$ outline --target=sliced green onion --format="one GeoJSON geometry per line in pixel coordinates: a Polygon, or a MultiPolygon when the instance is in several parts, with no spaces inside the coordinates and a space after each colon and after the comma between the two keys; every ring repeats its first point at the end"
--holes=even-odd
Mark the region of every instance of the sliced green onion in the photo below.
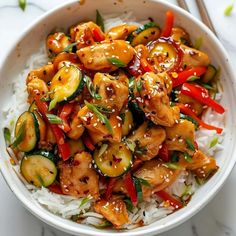
{"type": "Polygon", "coordinates": [[[143,197],[141,184],[138,178],[134,178],[134,182],[135,188],[137,193],[138,203],[142,202],[143,197]]]}
{"type": "Polygon", "coordinates": [[[142,155],[146,153],[147,151],[147,147],[146,146],[142,147],[139,146],[135,151],[135,153],[140,154],[138,155],[142,155]]]}
{"type": "Polygon", "coordinates": [[[102,156],[107,149],[108,148],[108,144],[102,144],[101,148],[100,148],[98,153],[98,157],[102,156]]]}
{"type": "Polygon", "coordinates": [[[195,147],[191,140],[187,138],[185,141],[187,145],[187,148],[192,151],[195,151],[195,147]]]}
{"type": "Polygon", "coordinates": [[[126,138],[125,142],[129,149],[133,152],[135,151],[135,149],[136,145],[134,141],[127,139],[126,138]]]}
{"type": "Polygon", "coordinates": [[[174,151],[171,156],[171,163],[175,163],[179,161],[179,159],[178,152],[174,151]]]}
{"type": "Polygon", "coordinates": [[[24,11],[25,11],[26,5],[26,0],[18,0],[18,4],[20,8],[24,11]]]}
{"type": "Polygon", "coordinates": [[[97,23],[98,27],[99,25],[102,30],[104,33],[105,27],[104,26],[104,22],[103,18],[98,10],[96,10],[96,25],[97,23]]]}
{"type": "Polygon", "coordinates": [[[103,222],[97,225],[93,225],[97,228],[100,229],[105,228],[113,225],[112,224],[112,223],[106,220],[103,221],[103,222]]]}
{"type": "Polygon", "coordinates": [[[190,116],[180,113],[180,119],[184,119],[189,121],[193,123],[197,129],[199,127],[199,123],[194,119],[190,116]]]}
{"type": "Polygon", "coordinates": [[[198,50],[202,47],[203,41],[203,37],[200,37],[196,39],[194,46],[194,48],[198,50]]]}
{"type": "Polygon", "coordinates": [[[119,68],[122,67],[126,67],[127,65],[123,62],[120,60],[116,58],[107,58],[107,61],[111,64],[119,68]]]}
{"type": "Polygon", "coordinates": [[[14,148],[16,148],[21,142],[24,138],[25,134],[26,126],[26,121],[24,121],[20,128],[19,129],[19,130],[16,136],[15,140],[12,144],[11,146],[14,148]]]}
{"type": "Polygon", "coordinates": [[[214,88],[210,85],[205,83],[201,83],[201,87],[202,86],[207,89],[210,90],[212,90],[214,88]]]}
{"type": "Polygon", "coordinates": [[[234,7],[234,4],[233,3],[231,4],[225,8],[224,13],[225,16],[230,16],[231,13],[234,7]]]}
{"type": "Polygon", "coordinates": [[[95,115],[99,118],[102,123],[104,123],[110,133],[113,134],[113,130],[109,120],[108,120],[106,116],[105,116],[97,109],[95,105],[91,104],[86,101],[84,101],[86,106],[87,106],[89,110],[93,111],[95,115]]]}
{"type": "Polygon", "coordinates": [[[187,162],[191,163],[192,162],[192,158],[188,153],[184,153],[184,158],[187,162]]]}
{"type": "Polygon", "coordinates": [[[142,178],[134,177],[137,179],[138,179],[142,186],[143,185],[149,187],[151,187],[151,184],[146,180],[142,178]]]}
{"type": "Polygon", "coordinates": [[[142,91],[142,87],[143,85],[141,80],[140,80],[136,83],[137,89],[137,91],[140,93],[142,91]]]}
{"type": "Polygon", "coordinates": [[[191,76],[189,77],[188,77],[187,81],[191,82],[197,80],[199,80],[201,78],[197,76],[191,76]]]}
{"type": "Polygon", "coordinates": [[[51,100],[50,104],[49,102],[49,106],[48,110],[50,111],[56,107],[58,101],[56,100],[58,99],[53,98],[55,99],[51,100]]]}
{"type": "Polygon", "coordinates": [[[109,113],[107,114],[112,113],[112,109],[104,107],[105,106],[96,105],[96,107],[100,112],[105,113],[109,113]]]}
{"type": "Polygon", "coordinates": [[[200,186],[204,184],[204,180],[196,176],[195,177],[196,183],[200,186]]]}
{"type": "Polygon", "coordinates": [[[48,120],[51,124],[62,124],[63,122],[61,118],[53,114],[46,114],[46,116],[48,120]]]}
{"type": "Polygon", "coordinates": [[[83,198],[83,199],[80,204],[79,207],[80,208],[90,201],[92,199],[90,197],[87,197],[83,198]]]}
{"type": "Polygon", "coordinates": [[[86,82],[86,85],[90,94],[94,99],[99,100],[102,98],[99,94],[97,94],[93,85],[91,78],[89,76],[85,75],[84,78],[86,82]]]}
{"type": "Polygon", "coordinates": [[[218,141],[218,137],[215,137],[210,143],[209,148],[211,148],[215,146],[216,144],[217,146],[218,141]]]}
{"type": "Polygon", "coordinates": [[[175,170],[183,170],[183,167],[179,166],[180,165],[173,163],[169,162],[162,165],[165,166],[167,168],[175,170]]]}
{"type": "Polygon", "coordinates": [[[78,44],[78,42],[74,42],[76,43],[73,43],[64,48],[62,52],[67,52],[68,53],[72,51],[72,48],[78,44]]]}
{"type": "Polygon", "coordinates": [[[6,145],[10,145],[9,144],[11,140],[11,136],[10,129],[6,127],[4,127],[3,134],[4,132],[4,137],[6,145]]]}
{"type": "Polygon", "coordinates": [[[132,201],[128,198],[124,199],[124,201],[126,205],[127,210],[132,213],[132,212],[134,208],[132,201]]]}
{"type": "Polygon", "coordinates": [[[122,120],[122,124],[124,124],[125,120],[125,113],[121,113],[119,116],[122,120]]]}

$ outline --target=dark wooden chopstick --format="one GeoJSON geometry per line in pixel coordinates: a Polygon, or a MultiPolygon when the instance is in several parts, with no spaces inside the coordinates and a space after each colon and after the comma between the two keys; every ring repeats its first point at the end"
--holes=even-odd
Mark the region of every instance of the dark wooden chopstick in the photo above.
{"type": "MultiPolygon", "coordinates": [[[[206,7],[203,0],[195,0],[197,6],[203,23],[209,27],[216,36],[217,36],[217,34],[215,29],[213,25],[209,15],[207,11],[206,7]]],[[[190,12],[187,4],[185,0],[177,0],[178,5],[185,10],[189,12],[190,12]]]]}

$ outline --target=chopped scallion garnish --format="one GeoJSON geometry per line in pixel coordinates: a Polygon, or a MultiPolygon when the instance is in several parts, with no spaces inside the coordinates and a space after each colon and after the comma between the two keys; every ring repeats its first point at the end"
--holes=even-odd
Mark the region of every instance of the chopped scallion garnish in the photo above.
{"type": "Polygon", "coordinates": [[[25,134],[26,126],[26,121],[24,121],[20,128],[19,129],[19,130],[14,141],[11,146],[14,148],[16,148],[21,142],[24,138],[25,134]]]}
{"type": "Polygon", "coordinates": [[[62,124],[63,122],[61,118],[53,114],[46,114],[48,121],[52,124],[62,124]]]}
{"type": "Polygon", "coordinates": [[[107,58],[107,61],[111,64],[119,68],[122,67],[126,67],[126,64],[120,60],[116,58],[107,58]]]}
{"type": "Polygon", "coordinates": [[[231,13],[234,7],[234,4],[233,3],[231,4],[225,8],[224,13],[225,16],[230,16],[231,13]]]}
{"type": "Polygon", "coordinates": [[[191,140],[190,140],[188,137],[185,141],[188,149],[192,151],[195,151],[195,147],[191,140]]]}
{"type": "Polygon", "coordinates": [[[103,18],[98,10],[96,10],[96,23],[99,27],[100,25],[101,30],[104,32],[105,28],[104,26],[104,22],[103,18]]]}

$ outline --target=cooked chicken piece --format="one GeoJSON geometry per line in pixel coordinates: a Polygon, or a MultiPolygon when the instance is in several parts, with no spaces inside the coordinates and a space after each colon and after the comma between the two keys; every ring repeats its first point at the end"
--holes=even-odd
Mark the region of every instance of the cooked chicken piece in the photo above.
{"type": "Polygon", "coordinates": [[[164,189],[171,185],[176,179],[180,173],[182,171],[178,170],[173,170],[163,166],[163,162],[160,161],[155,159],[148,161],[139,169],[134,173],[134,176],[146,180],[152,186],[146,186],[142,185],[142,189],[143,197],[144,199],[148,199],[153,193],[164,189]]]}
{"type": "Polygon", "coordinates": [[[138,57],[141,58],[147,58],[149,55],[149,51],[147,47],[141,44],[136,46],[135,45],[135,50],[138,57]]]}
{"type": "Polygon", "coordinates": [[[177,93],[178,102],[180,103],[187,104],[191,107],[191,111],[192,110],[198,115],[200,115],[202,113],[203,109],[203,105],[196,100],[188,96],[181,93],[179,93],[178,95],[177,93]]]}
{"type": "MultiPolygon", "coordinates": [[[[98,34],[105,38],[105,34],[103,33],[101,29],[98,25],[91,21],[88,22],[79,24],[73,27],[71,27],[70,31],[70,35],[73,42],[75,42],[74,41],[79,43],[80,47],[83,47],[91,45],[94,43],[93,34],[94,30],[95,30],[100,33],[98,34]]],[[[77,47],[78,49],[78,44],[77,47]]]]}
{"type": "Polygon", "coordinates": [[[95,203],[94,208],[97,213],[101,214],[117,228],[117,229],[122,227],[124,224],[129,223],[128,211],[127,213],[127,211],[125,202],[121,199],[113,197],[111,199],[107,200],[101,200],[95,203]]]}
{"type": "Polygon", "coordinates": [[[99,185],[98,183],[99,177],[95,170],[92,169],[92,157],[89,153],[85,152],[81,152],[81,153],[76,154],[72,163],[62,162],[59,163],[60,177],[60,183],[62,191],[64,194],[73,196],[78,197],[86,197],[90,195],[91,196],[96,199],[98,199],[99,195],[99,185]]]}
{"type": "Polygon", "coordinates": [[[91,70],[100,71],[104,71],[109,72],[113,71],[117,69],[117,66],[116,66],[112,64],[107,60],[111,58],[120,60],[122,62],[127,65],[132,59],[134,55],[134,50],[126,41],[122,40],[115,40],[111,42],[103,42],[99,44],[94,45],[83,48],[82,48],[76,52],[79,58],[86,68],[91,70]]]}
{"type": "Polygon", "coordinates": [[[168,147],[168,150],[174,150],[183,152],[187,152],[190,156],[191,155],[193,154],[193,150],[190,148],[188,143],[190,143],[193,145],[194,145],[195,135],[195,127],[193,123],[187,120],[180,120],[179,123],[176,124],[172,127],[166,127],[166,143],[168,147]]]}
{"type": "Polygon", "coordinates": [[[94,100],[94,104],[95,103],[99,105],[104,106],[112,110],[114,109],[114,112],[119,112],[126,103],[127,103],[129,91],[128,90],[128,79],[126,76],[126,81],[118,75],[119,76],[112,76],[108,74],[102,73],[96,73],[93,81],[94,87],[95,88],[97,93],[101,96],[101,100],[94,100]]]}
{"type": "Polygon", "coordinates": [[[151,159],[155,157],[158,153],[161,145],[165,139],[166,138],[166,134],[164,129],[160,127],[156,126],[154,126],[148,127],[148,122],[144,122],[138,129],[133,132],[133,133],[128,139],[132,141],[136,144],[135,153],[136,156],[141,159],[146,161],[151,159]]]}
{"type": "Polygon", "coordinates": [[[34,90],[37,90],[40,94],[40,96],[43,96],[47,94],[49,90],[47,84],[42,80],[36,77],[30,81],[27,85],[28,98],[28,102],[31,104],[34,100],[33,94],[34,96],[34,90]]]}
{"type": "Polygon", "coordinates": [[[78,115],[73,118],[71,124],[70,122],[70,127],[71,129],[67,134],[68,137],[74,140],[75,140],[79,139],[82,135],[85,129],[81,120],[79,116],[78,115]]]}
{"type": "Polygon", "coordinates": [[[27,84],[32,80],[35,78],[38,78],[46,82],[47,83],[51,81],[54,76],[56,72],[54,68],[54,66],[53,64],[49,64],[47,65],[46,65],[40,68],[33,70],[29,73],[27,77],[26,84],[27,84]]]}
{"type": "Polygon", "coordinates": [[[78,113],[78,117],[80,118],[83,123],[83,125],[87,128],[90,133],[93,139],[93,135],[100,137],[99,141],[104,140],[108,140],[111,142],[120,142],[121,140],[122,130],[121,119],[115,114],[110,114],[109,121],[110,124],[112,128],[112,132],[111,134],[106,125],[102,123],[100,119],[90,110],[89,110],[87,106],[84,106],[78,113]]]}
{"type": "Polygon", "coordinates": [[[49,53],[59,54],[61,52],[68,46],[72,43],[71,42],[70,38],[63,33],[61,32],[57,32],[53,34],[51,34],[49,35],[46,42],[47,50],[48,48],[49,53]]]}
{"type": "Polygon", "coordinates": [[[165,82],[165,73],[159,74],[155,74],[152,72],[148,72],[143,75],[138,77],[136,80],[136,86],[134,91],[134,95],[139,106],[144,112],[147,118],[149,119],[157,125],[167,126],[170,127],[174,125],[179,119],[179,108],[175,106],[170,107],[170,103],[165,82]]]}
{"type": "Polygon", "coordinates": [[[190,39],[189,35],[183,28],[179,27],[175,27],[173,28],[172,29],[171,36],[174,40],[183,44],[188,45],[190,44],[190,39]]]}
{"type": "Polygon", "coordinates": [[[209,157],[205,155],[202,151],[198,150],[194,153],[194,154],[192,158],[192,162],[187,164],[187,169],[193,171],[198,177],[202,179],[206,179],[211,176],[217,171],[219,167],[217,166],[216,161],[213,157],[209,157]]]}
{"type": "Polygon", "coordinates": [[[206,66],[208,66],[210,64],[210,60],[208,55],[205,53],[196,49],[188,47],[188,46],[182,44],[181,46],[181,50],[182,48],[184,54],[183,55],[183,65],[189,67],[206,66]]]}
{"type": "Polygon", "coordinates": [[[125,40],[126,38],[129,34],[137,29],[137,26],[133,25],[122,24],[124,25],[119,25],[112,28],[106,33],[106,38],[109,40],[116,40],[120,39],[125,40]]]}

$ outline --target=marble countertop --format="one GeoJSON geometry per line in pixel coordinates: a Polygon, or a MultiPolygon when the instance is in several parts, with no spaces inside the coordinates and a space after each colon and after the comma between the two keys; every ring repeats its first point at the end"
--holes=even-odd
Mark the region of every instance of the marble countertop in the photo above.
{"type": "MultiPolygon", "coordinates": [[[[161,235],[164,236],[208,236],[212,235],[217,236],[236,236],[236,226],[235,222],[236,216],[236,204],[235,200],[236,190],[236,166],[224,186],[214,199],[202,210],[196,215],[186,222],[178,227],[161,235]]],[[[0,236],[70,236],[43,223],[32,215],[24,208],[10,191],[1,175],[0,176],[0,236]]],[[[51,9],[56,5],[66,2],[68,0],[28,0],[26,11],[24,12],[19,8],[17,0],[0,0],[0,62],[4,57],[6,52],[14,41],[21,33],[23,28],[45,12],[51,9]]],[[[225,17],[223,13],[226,6],[233,2],[233,0],[204,0],[214,24],[220,40],[222,42],[229,54],[233,64],[236,68],[236,41],[234,35],[236,38],[236,10],[233,11],[231,17],[225,17]]],[[[199,15],[193,0],[186,0],[189,4],[192,14],[199,18],[199,15]]],[[[169,1],[176,4],[175,0],[169,1]]]]}

